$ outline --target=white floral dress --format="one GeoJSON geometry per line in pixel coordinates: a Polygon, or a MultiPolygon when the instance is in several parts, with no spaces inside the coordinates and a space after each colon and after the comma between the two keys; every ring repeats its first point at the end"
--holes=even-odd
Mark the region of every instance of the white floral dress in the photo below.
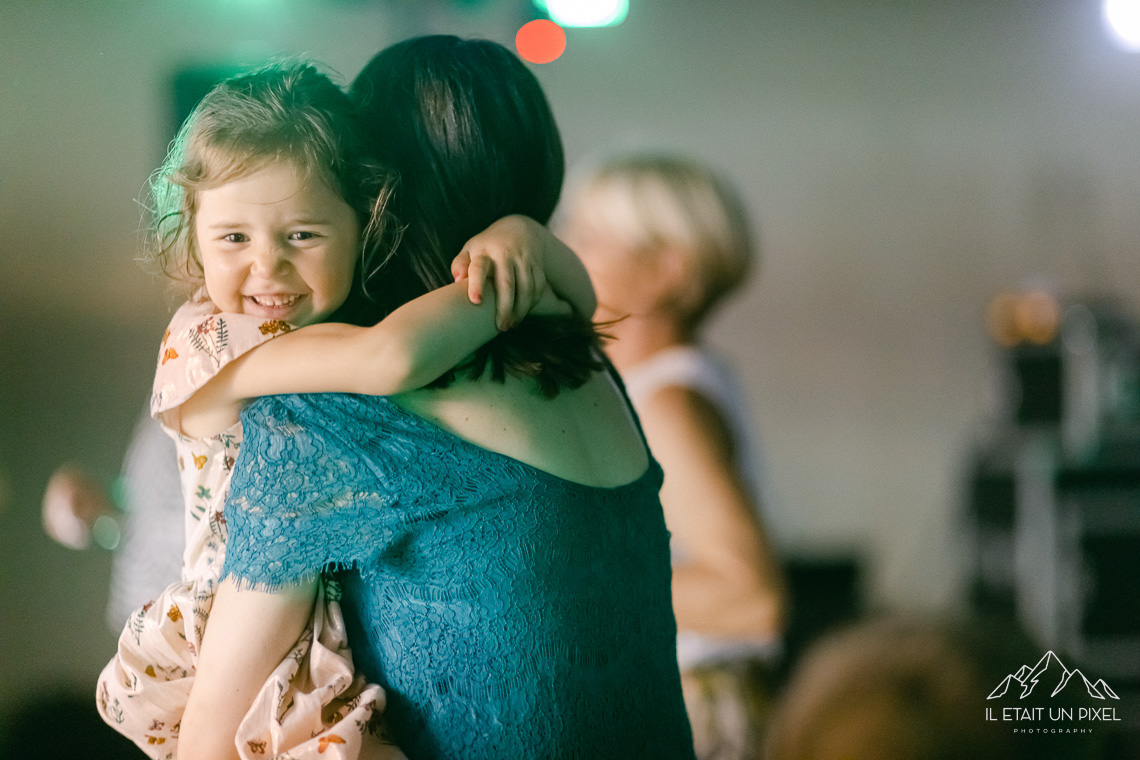
{"type": "MultiPolygon", "coordinates": [[[[242,438],[241,422],[217,435],[196,440],[164,426],[176,443],[186,509],[182,579],[129,616],[119,640],[117,654],[100,673],[97,690],[98,710],[109,724],[135,742],[151,759],[176,759],[180,721],[193,683],[198,652],[223,567],[227,534],[223,508],[242,438]]],[[[355,674],[336,591],[321,582],[312,619],[299,642],[262,687],[239,729],[235,741],[240,757],[253,759],[358,758],[365,733],[377,722],[385,697],[382,688],[355,674]]],[[[163,339],[151,402],[151,414],[162,421],[162,413],[176,409],[232,360],[291,328],[287,322],[219,312],[209,300],[192,300],[178,309],[163,339]]],[[[402,757],[393,747],[388,756],[402,757]]]]}

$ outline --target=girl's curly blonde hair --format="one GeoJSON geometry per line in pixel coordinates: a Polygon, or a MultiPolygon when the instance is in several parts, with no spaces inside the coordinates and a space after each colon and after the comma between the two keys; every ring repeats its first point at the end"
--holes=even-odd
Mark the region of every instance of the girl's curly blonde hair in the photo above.
{"type": "MultiPolygon", "coordinates": [[[[395,185],[395,176],[370,157],[362,140],[355,107],[345,93],[313,64],[286,60],[222,81],[201,100],[182,126],[161,167],[150,177],[150,215],[145,258],[154,262],[189,295],[203,286],[204,276],[193,228],[200,192],[244,177],[273,162],[290,161],[309,180],[323,181],[355,211],[363,231],[362,251],[377,251],[390,224],[386,207],[395,185]]],[[[357,287],[365,276],[357,269],[357,287]]]]}

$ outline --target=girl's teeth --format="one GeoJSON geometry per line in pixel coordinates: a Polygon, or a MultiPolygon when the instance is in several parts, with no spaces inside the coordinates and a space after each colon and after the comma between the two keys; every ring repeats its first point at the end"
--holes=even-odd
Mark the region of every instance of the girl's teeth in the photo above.
{"type": "Polygon", "coordinates": [[[257,304],[268,307],[281,307],[293,305],[300,297],[295,295],[282,298],[258,297],[254,296],[250,298],[257,304]]]}

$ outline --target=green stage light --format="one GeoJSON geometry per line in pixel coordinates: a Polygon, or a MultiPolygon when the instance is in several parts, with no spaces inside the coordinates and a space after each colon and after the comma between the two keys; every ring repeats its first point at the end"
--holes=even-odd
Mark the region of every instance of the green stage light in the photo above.
{"type": "Polygon", "coordinates": [[[534,5],[549,15],[552,21],[563,27],[599,27],[616,26],[624,20],[628,12],[629,0],[533,0],[534,5]]]}

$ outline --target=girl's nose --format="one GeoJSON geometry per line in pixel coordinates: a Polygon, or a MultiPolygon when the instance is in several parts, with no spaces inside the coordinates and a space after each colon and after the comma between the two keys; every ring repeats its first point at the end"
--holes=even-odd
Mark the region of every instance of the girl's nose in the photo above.
{"type": "Polygon", "coordinates": [[[286,246],[275,240],[265,241],[256,247],[251,265],[251,269],[256,273],[263,276],[271,276],[279,273],[288,263],[286,246]]]}

